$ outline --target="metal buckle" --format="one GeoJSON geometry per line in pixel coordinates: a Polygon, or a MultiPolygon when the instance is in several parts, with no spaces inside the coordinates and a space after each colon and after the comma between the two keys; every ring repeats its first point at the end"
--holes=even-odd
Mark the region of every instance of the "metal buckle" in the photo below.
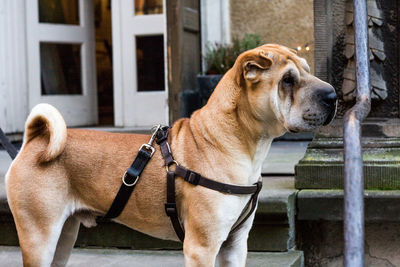
{"type": "Polygon", "coordinates": [[[171,150],[168,142],[166,142],[167,147],[170,154],[172,154],[172,151],[171,150]]]}
{"type": "Polygon", "coordinates": [[[153,156],[154,152],[155,152],[155,148],[153,147],[149,144],[142,144],[142,145],[139,150],[139,151],[143,149],[141,148],[146,148],[146,150],[151,151],[150,157],[153,156]]]}
{"type": "Polygon", "coordinates": [[[165,203],[165,211],[168,217],[169,215],[169,217],[176,214],[177,212],[177,210],[176,203],[167,203],[169,202],[165,203]]]}
{"type": "Polygon", "coordinates": [[[150,141],[149,140],[148,145],[152,146],[152,145],[154,141],[158,131],[160,130],[161,126],[161,124],[157,124],[159,125],[156,125],[151,128],[152,134],[150,141]]]}
{"type": "Polygon", "coordinates": [[[144,148],[149,151],[151,151],[150,157],[152,157],[155,151],[155,149],[152,145],[155,139],[157,133],[161,127],[161,125],[159,124],[154,126],[153,126],[151,130],[153,132],[151,137],[148,143],[146,144],[142,144],[142,145],[139,150],[142,150],[144,148]]]}
{"type": "Polygon", "coordinates": [[[139,180],[139,176],[136,176],[136,178],[134,182],[132,183],[127,183],[125,180],[125,179],[127,176],[127,172],[126,170],[122,178],[123,185],[124,184],[129,187],[134,186],[137,182],[139,180]]]}
{"type": "Polygon", "coordinates": [[[165,166],[166,168],[167,173],[169,170],[169,166],[173,164],[176,164],[174,165],[179,166],[179,163],[178,165],[177,161],[174,160],[172,161],[167,165],[165,166]]]}

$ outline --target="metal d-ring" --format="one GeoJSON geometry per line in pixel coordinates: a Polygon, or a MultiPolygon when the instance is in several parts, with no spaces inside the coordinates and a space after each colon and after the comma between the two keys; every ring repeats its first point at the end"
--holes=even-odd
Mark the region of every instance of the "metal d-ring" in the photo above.
{"type": "Polygon", "coordinates": [[[127,183],[125,180],[125,179],[127,176],[127,172],[126,170],[122,178],[123,185],[124,184],[129,187],[134,186],[137,182],[139,180],[139,176],[136,176],[136,178],[134,182],[132,183],[127,183]]]}
{"type": "Polygon", "coordinates": [[[172,160],[169,164],[165,166],[167,173],[169,170],[170,165],[175,164],[177,166],[178,166],[180,165],[176,162],[178,161],[172,160]]]}

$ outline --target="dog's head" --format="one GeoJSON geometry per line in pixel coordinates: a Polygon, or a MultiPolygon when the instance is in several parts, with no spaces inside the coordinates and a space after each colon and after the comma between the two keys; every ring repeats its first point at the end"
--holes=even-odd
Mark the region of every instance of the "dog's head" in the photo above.
{"type": "Polygon", "coordinates": [[[281,128],[282,132],[289,131],[289,132],[312,131],[320,126],[328,124],[333,118],[336,112],[337,98],[334,88],[329,84],[310,74],[310,69],[305,59],[297,56],[296,51],[280,45],[268,44],[245,52],[239,56],[235,64],[235,68],[239,68],[241,74],[238,81],[245,92],[251,110],[258,119],[267,123],[277,123],[281,128]]]}

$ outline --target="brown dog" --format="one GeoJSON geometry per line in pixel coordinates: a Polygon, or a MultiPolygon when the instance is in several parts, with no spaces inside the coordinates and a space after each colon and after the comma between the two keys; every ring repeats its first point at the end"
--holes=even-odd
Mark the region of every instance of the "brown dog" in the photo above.
{"type": "MultiPolygon", "coordinates": [[[[232,69],[227,72],[218,85],[205,107],[195,112],[190,119],[182,119],[176,122],[170,132],[169,141],[173,155],[179,164],[217,181],[238,185],[251,185],[259,179],[262,165],[273,138],[288,132],[310,131],[332,120],[336,107],[336,95],[333,87],[311,75],[306,61],[295,54],[293,50],[277,45],[265,45],[239,55],[232,69]]],[[[121,184],[121,177],[130,165],[141,145],[148,142],[149,135],[116,134],[85,130],[67,130],[64,120],[56,109],[46,104],[40,104],[34,108],[27,119],[23,147],[6,175],[6,186],[9,204],[15,220],[25,266],[65,265],[75,241],[80,222],[88,226],[94,224],[95,216],[104,215],[109,208],[121,184]]],[[[194,186],[176,178],[178,212],[185,229],[184,253],[186,266],[213,266],[218,254],[221,266],[244,266],[247,253],[247,237],[253,221],[254,214],[234,233],[229,232],[251,196],[225,194],[199,186],[194,186]]],[[[115,221],[142,232],[159,238],[178,240],[164,209],[166,194],[166,172],[163,159],[157,146],[157,151],[145,169],[125,209],[115,221]]]]}

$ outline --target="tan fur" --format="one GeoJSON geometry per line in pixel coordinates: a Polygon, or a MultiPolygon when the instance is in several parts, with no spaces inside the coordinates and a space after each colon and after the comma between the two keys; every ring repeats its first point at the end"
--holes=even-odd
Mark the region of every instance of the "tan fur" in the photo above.
{"type": "Polygon", "coordinates": [[[67,139],[67,131],[65,122],[63,118],[56,108],[48,104],[39,104],[33,108],[26,122],[25,126],[24,145],[29,142],[33,139],[38,136],[45,136],[49,139],[47,147],[38,157],[38,162],[47,162],[52,160],[58,156],[63,150],[65,146],[67,139]]]}
{"type": "MultiPolygon", "coordinates": [[[[54,253],[53,249],[45,247],[54,234],[52,227],[70,211],[69,215],[76,213],[92,216],[106,214],[121,184],[121,177],[134,159],[141,144],[149,142],[149,135],[120,134],[76,129],[65,130],[65,124],[58,112],[50,105],[40,105],[34,108],[27,121],[24,146],[10,170],[7,186],[10,207],[16,223],[25,266],[39,266],[47,263],[43,250],[54,253]]],[[[286,110],[276,110],[288,96],[278,97],[278,85],[287,66],[294,66],[304,86],[323,83],[309,74],[302,61],[290,49],[277,45],[268,45],[246,52],[239,56],[233,68],[227,72],[218,85],[205,107],[195,112],[190,119],[180,119],[173,126],[170,132],[169,141],[173,155],[179,164],[217,181],[239,185],[251,185],[260,177],[262,161],[273,138],[282,134],[290,129],[286,110]],[[253,72],[250,78],[247,72],[253,72]]],[[[178,208],[181,221],[184,225],[186,235],[184,244],[185,264],[189,266],[212,266],[219,251],[223,251],[221,262],[227,266],[236,266],[234,262],[244,264],[246,252],[246,240],[253,216],[234,237],[228,234],[239,216],[249,197],[224,194],[199,186],[194,186],[176,178],[178,208]],[[240,255],[239,260],[228,259],[233,255],[240,255]],[[223,243],[230,237],[230,245],[223,243]],[[236,246],[240,253],[234,251],[236,246]]],[[[156,152],[142,174],[126,207],[116,221],[139,231],[160,238],[178,240],[169,219],[165,214],[164,205],[166,197],[166,173],[159,147],[155,144],[156,152]]],[[[307,102],[297,99],[292,105],[304,106],[307,102]]],[[[56,256],[62,260],[66,257],[56,256]]]]}

